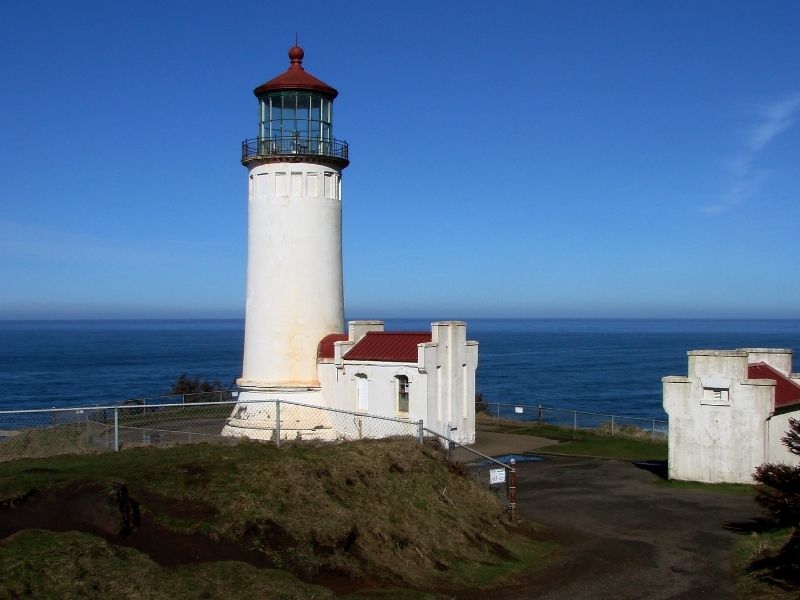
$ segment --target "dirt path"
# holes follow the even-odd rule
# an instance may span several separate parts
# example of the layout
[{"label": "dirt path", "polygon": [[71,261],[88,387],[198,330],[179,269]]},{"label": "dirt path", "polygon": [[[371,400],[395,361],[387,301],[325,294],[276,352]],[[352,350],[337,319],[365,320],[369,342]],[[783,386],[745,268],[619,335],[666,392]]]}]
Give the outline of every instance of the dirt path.
[{"label": "dirt path", "polygon": [[731,555],[736,526],[757,518],[761,512],[755,502],[748,496],[702,490],[672,488],[661,484],[653,473],[626,462],[577,458],[548,457],[544,462],[521,464],[518,469],[520,514],[526,519],[544,525],[544,533],[561,544],[557,560],[523,586],[493,594],[495,599],[532,598],[551,600],[595,598],[632,599],[727,599],[735,597],[731,567]]}]

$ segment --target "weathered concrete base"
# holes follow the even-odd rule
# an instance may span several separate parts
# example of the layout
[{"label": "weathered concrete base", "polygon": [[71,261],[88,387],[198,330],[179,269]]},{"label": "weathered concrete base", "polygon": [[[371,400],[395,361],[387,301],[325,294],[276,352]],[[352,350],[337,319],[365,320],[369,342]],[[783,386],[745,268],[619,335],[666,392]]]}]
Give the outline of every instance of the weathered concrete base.
[{"label": "weathered concrete base", "polygon": [[[342,438],[332,424],[328,413],[324,410],[315,410],[312,406],[322,406],[322,394],[320,389],[309,389],[277,388],[260,390],[244,390],[240,392],[238,401],[222,432],[223,436],[235,437],[266,441],[289,440],[309,440],[334,441]],[[281,402],[279,409],[277,400],[312,405],[307,407]],[[278,427],[278,409],[281,413]]]}]

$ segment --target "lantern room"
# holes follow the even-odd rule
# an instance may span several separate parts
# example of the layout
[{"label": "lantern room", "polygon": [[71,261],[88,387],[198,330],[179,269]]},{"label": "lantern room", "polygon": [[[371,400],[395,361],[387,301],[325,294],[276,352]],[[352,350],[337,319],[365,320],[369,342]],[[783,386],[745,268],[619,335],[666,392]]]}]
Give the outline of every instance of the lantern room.
[{"label": "lantern room", "polygon": [[347,143],[333,138],[333,100],[338,94],[337,90],[305,71],[302,65],[304,50],[297,45],[289,50],[290,65],[287,71],[253,90],[259,102],[259,123],[258,138],[243,141],[242,162],[246,164],[254,160],[310,160],[331,163],[342,168],[349,163]]}]

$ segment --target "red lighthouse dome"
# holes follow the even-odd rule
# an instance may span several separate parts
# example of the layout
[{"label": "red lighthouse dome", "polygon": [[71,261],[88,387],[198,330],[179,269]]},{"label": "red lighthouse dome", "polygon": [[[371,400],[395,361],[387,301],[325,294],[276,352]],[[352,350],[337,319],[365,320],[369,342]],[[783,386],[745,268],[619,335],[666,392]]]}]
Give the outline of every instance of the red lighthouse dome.
[{"label": "red lighthouse dome", "polygon": [[301,90],[317,92],[327,96],[332,99],[339,95],[337,90],[309,73],[303,68],[302,63],[304,52],[302,48],[296,45],[289,49],[290,66],[287,71],[259,86],[254,90],[254,94],[259,97],[271,92],[285,90]]}]

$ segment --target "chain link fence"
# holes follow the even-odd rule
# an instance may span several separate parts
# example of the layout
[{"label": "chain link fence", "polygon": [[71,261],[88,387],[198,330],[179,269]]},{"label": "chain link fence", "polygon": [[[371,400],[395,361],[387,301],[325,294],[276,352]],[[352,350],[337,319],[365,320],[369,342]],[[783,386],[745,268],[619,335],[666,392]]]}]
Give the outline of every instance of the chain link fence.
[{"label": "chain link fence", "polygon": [[309,441],[339,441],[404,437],[410,436],[421,440],[422,422],[374,415],[363,412],[344,410],[286,401],[248,401],[238,403],[223,430],[223,435],[275,442],[279,446],[283,443]]},{"label": "chain link fence", "polygon": [[339,441],[410,436],[417,440],[421,438],[421,422],[417,422],[274,400],[239,403],[234,399],[213,402],[155,403],[129,402],[119,406],[0,411],[0,460],[110,451],[141,446],[167,446],[197,443],[235,443],[241,438],[273,442],[277,444],[301,441]]},{"label": "chain link fence", "polygon": [[482,419],[517,422],[522,425],[531,424],[546,425],[575,430],[584,429],[612,436],[629,437],[639,439],[649,439],[653,441],[666,441],[668,437],[668,421],[659,419],[610,414],[532,405],[496,403],[483,402]]},{"label": "chain link fence", "polygon": [[423,432],[426,437],[426,442],[440,444],[446,450],[449,463],[462,474],[468,477],[480,486],[494,494],[501,506],[510,513],[511,518],[515,520],[516,512],[516,464],[513,458],[507,464],[477,451],[429,429],[423,427]]},{"label": "chain link fence", "polygon": [[[516,468],[474,450],[424,426],[423,421],[413,421],[279,400],[238,401],[229,399],[232,392],[206,392],[192,396],[138,399],[116,406],[40,409],[0,411],[0,461],[116,451],[143,446],[168,446],[197,443],[234,444],[244,438],[283,445],[317,441],[334,442],[369,439],[412,438],[420,444],[434,444],[445,452],[452,467],[494,494],[503,508],[514,510],[513,482]],[[214,397],[221,398],[217,401],[203,401]]]}]

